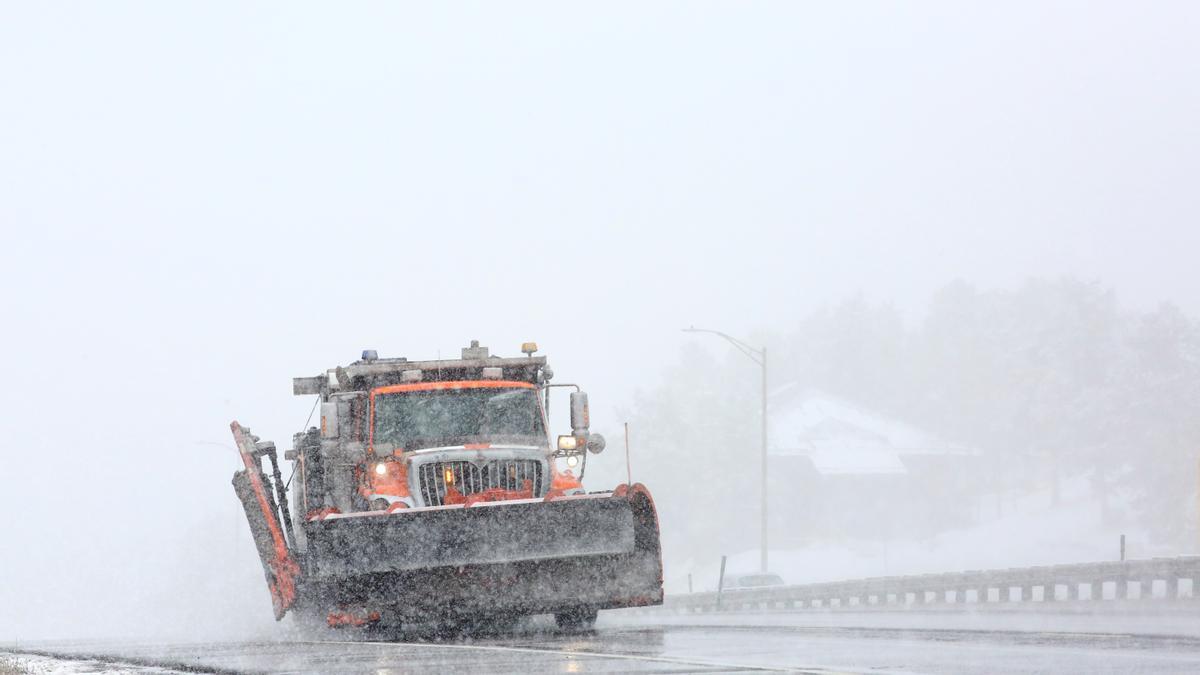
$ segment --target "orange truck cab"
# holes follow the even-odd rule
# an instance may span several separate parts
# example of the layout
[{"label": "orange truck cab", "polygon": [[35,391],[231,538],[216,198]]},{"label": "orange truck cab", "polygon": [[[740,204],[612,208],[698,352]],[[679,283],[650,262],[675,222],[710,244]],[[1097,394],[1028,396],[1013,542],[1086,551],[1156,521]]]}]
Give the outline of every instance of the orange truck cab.
[{"label": "orange truck cab", "polygon": [[[358,493],[372,511],[520,499],[583,493],[582,483],[569,468],[559,471],[556,460],[543,464],[540,458],[555,455],[550,446],[546,416],[536,385],[527,382],[471,380],[391,385],[373,388],[369,395],[369,433],[364,465],[360,467]],[[422,480],[410,481],[409,470],[421,473]]]}]

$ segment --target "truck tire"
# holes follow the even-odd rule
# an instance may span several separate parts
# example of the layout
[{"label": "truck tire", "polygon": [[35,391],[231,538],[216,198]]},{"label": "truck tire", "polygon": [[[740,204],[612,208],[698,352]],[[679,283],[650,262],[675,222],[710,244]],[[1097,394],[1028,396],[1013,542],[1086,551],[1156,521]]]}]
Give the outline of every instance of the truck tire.
[{"label": "truck tire", "polygon": [[567,611],[555,613],[555,620],[559,629],[567,631],[573,631],[590,630],[594,625],[598,615],[598,610],[593,608],[585,607],[578,607]]}]

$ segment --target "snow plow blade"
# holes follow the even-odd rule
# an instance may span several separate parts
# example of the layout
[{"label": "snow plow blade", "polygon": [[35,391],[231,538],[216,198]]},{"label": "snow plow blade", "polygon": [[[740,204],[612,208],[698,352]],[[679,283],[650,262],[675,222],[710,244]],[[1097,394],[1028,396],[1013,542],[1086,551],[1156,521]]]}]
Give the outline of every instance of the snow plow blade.
[{"label": "snow plow blade", "polygon": [[662,604],[662,572],[657,517],[648,491],[640,484],[597,495],[487,503],[470,506],[405,510],[390,514],[353,514],[309,523],[305,591],[319,606],[335,599],[382,609],[404,621],[500,614],[553,612],[582,607],[597,609]]}]

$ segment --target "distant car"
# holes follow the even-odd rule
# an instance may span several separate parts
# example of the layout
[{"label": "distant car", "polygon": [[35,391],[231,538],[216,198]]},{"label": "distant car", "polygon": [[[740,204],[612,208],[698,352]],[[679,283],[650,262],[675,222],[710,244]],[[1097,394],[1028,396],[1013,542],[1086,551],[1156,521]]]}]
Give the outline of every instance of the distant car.
[{"label": "distant car", "polygon": [[785,585],[784,581],[779,575],[772,573],[758,573],[754,574],[727,576],[724,582],[723,590],[734,590],[759,588]]}]

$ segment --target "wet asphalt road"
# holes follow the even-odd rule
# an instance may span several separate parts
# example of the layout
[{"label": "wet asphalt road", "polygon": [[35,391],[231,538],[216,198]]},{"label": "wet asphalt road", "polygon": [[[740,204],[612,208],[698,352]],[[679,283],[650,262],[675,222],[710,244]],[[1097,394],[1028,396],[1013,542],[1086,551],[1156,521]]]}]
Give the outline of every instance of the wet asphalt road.
[{"label": "wet asphalt road", "polygon": [[1099,673],[1200,673],[1200,636],[1185,635],[1035,630],[993,630],[919,626],[787,625],[746,616],[733,625],[711,625],[679,619],[667,624],[603,621],[595,631],[570,634],[536,623],[505,636],[440,639],[410,635],[388,640],[350,639],[352,634],[334,634],[317,639],[213,644],[81,643],[29,646],[44,652],[113,659],[120,662],[188,670],[192,672],[375,674],[466,672],[471,673],[599,673],[628,672],[681,673],[799,672],[1012,673],[1078,672]]}]

